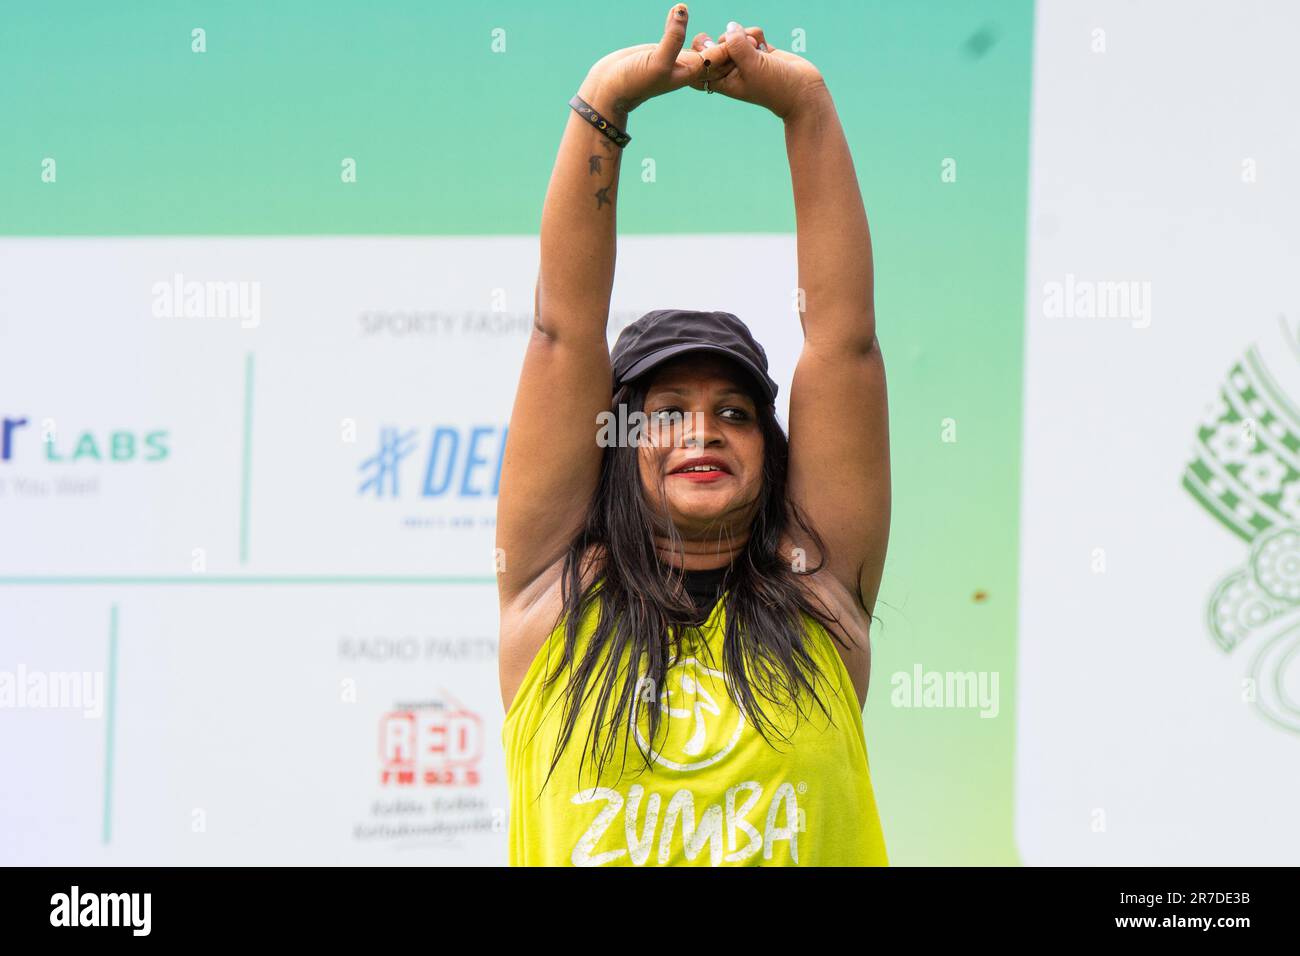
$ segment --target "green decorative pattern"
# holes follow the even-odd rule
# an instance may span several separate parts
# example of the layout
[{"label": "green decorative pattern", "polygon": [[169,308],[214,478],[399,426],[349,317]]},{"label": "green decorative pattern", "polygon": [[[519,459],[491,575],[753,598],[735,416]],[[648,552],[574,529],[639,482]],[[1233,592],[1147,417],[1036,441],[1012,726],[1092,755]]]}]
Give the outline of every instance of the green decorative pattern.
[{"label": "green decorative pattern", "polygon": [[1206,623],[1213,640],[1226,653],[1250,639],[1265,645],[1257,652],[1251,670],[1256,712],[1277,726],[1300,733],[1300,705],[1289,696],[1283,677],[1300,649],[1300,503],[1300,414],[1267,370],[1255,347],[1232,367],[1216,401],[1199,424],[1193,457],[1183,473],[1182,484],[1225,528],[1252,545],[1245,567],[1230,572],[1213,591],[1206,609]]},{"label": "green decorative pattern", "polygon": [[1233,365],[1217,399],[1198,428],[1194,456],[1184,471],[1182,485],[1224,526],[1247,542],[1274,526],[1300,521],[1300,416],[1283,396],[1252,347],[1242,360]]}]

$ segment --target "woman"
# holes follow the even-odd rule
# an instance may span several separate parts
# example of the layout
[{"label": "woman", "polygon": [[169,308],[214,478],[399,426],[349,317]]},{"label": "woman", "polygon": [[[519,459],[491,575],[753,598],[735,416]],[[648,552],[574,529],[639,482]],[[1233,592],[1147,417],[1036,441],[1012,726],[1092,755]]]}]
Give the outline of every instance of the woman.
[{"label": "woman", "polygon": [[[716,42],[703,33],[684,51],[688,11],[676,4],[661,41],[616,51],[594,64],[574,101],[544,204],[534,332],[527,347],[505,452],[498,510],[501,684],[507,713],[503,734],[512,801],[509,840],[511,865],[887,865],[861,727],[870,670],[868,631],[886,552],[890,506],[885,375],[875,335],[870,237],[851,157],[825,82],[809,61],[767,45],[761,29],[732,24]],[[629,113],[647,99],[688,86],[761,106],[783,120],[795,199],[804,344],[792,382],[789,441],[776,419],[766,355],[740,319],[730,313],[668,309],[651,312],[623,331],[610,355],[605,334],[615,262],[615,211],[621,151]]]}]

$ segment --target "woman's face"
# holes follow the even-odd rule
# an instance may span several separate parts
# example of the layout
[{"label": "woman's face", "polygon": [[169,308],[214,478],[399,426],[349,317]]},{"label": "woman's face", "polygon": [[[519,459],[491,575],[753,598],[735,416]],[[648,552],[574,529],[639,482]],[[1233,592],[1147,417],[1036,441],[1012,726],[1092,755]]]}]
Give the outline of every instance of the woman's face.
[{"label": "woman's face", "polygon": [[[650,504],[660,515],[666,512],[682,535],[717,533],[723,528],[748,529],[752,523],[762,485],[764,441],[754,402],[738,369],[726,359],[706,353],[692,353],[656,369],[648,389],[644,409],[648,421],[647,434],[640,449],[640,466],[643,486]],[[709,471],[692,473],[681,471],[701,458],[708,459]],[[661,478],[666,502],[658,495]]]}]

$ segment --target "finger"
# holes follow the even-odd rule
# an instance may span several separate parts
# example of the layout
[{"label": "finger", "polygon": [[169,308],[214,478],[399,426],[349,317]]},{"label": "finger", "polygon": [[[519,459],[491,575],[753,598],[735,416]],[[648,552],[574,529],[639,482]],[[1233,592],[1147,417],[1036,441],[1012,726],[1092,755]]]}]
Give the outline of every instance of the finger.
[{"label": "finger", "polygon": [[[693,37],[690,47],[691,51],[699,54],[705,58],[707,68],[698,75],[693,73],[688,85],[697,90],[705,90],[704,82],[706,78],[710,83],[724,78],[736,69],[725,44],[725,34],[720,35],[717,42],[705,32],[700,32]],[[756,47],[760,40],[750,35],[750,42]],[[750,32],[761,32],[761,28],[750,28]]]},{"label": "finger", "polygon": [[724,69],[709,72],[710,88],[716,92],[722,91],[724,82],[731,79],[737,82],[743,82],[743,76],[734,60],[730,60]]},{"label": "finger", "polygon": [[736,98],[744,98],[739,95],[743,84],[743,77],[740,72],[734,68],[725,76],[710,79],[710,89],[713,93],[717,93]]},{"label": "finger", "polygon": [[706,35],[699,52],[704,59],[707,69],[702,68],[701,74],[693,79],[701,80],[706,76],[720,75],[721,70],[730,70],[733,66],[729,52],[725,45],[717,44]]},{"label": "finger", "polygon": [[725,46],[711,38],[707,32],[700,32],[693,39],[690,49],[701,54],[714,66],[724,62],[730,62]]},{"label": "finger", "polygon": [[702,82],[703,77],[711,74],[708,68],[713,60],[717,59],[716,52],[711,56],[705,53],[705,44],[712,42],[707,32],[702,31],[693,38],[690,48],[691,52],[698,54],[702,61],[699,71],[691,69],[691,78],[687,84],[696,89],[703,89]]},{"label": "finger", "polygon": [[724,65],[720,68],[708,70],[707,77],[711,80],[719,80],[729,75],[735,71],[735,62],[728,59]]},{"label": "finger", "polygon": [[[760,43],[760,39],[754,35],[755,31],[761,32],[761,28],[746,28],[746,33],[749,37],[751,45],[761,50]],[[717,39],[708,41],[711,44],[725,48],[726,33],[724,31]],[[772,48],[768,46],[769,51]]]},{"label": "finger", "polygon": [[708,81],[711,89],[713,83],[725,77],[734,71],[735,65],[727,55],[726,48],[715,44],[706,50],[695,52],[709,60],[708,64],[698,72],[693,70],[687,83],[694,89],[702,91],[706,89],[704,82]]},{"label": "finger", "polygon": [[685,42],[688,11],[685,3],[678,3],[669,11],[664,34],[652,56],[653,63],[665,73],[671,71]]},{"label": "finger", "polygon": [[761,27],[748,27],[743,31],[754,41],[756,41],[756,48],[763,52],[767,52],[771,47],[766,41],[763,31]]},{"label": "finger", "polygon": [[731,58],[740,70],[744,70],[746,66],[755,64],[761,55],[757,49],[757,41],[752,40],[737,21],[730,21],[725,36],[725,45]]},{"label": "finger", "polygon": [[[678,62],[678,68],[673,79],[681,80],[684,84],[696,89],[703,89],[703,80],[712,75],[706,62],[704,50],[695,48],[701,44],[692,43],[692,49],[687,56],[683,56]],[[683,63],[686,59],[694,62]]]},{"label": "finger", "polygon": [[735,71],[734,63],[728,60],[726,64],[720,69],[711,68],[690,83],[691,87],[699,91],[717,90],[717,84]]}]

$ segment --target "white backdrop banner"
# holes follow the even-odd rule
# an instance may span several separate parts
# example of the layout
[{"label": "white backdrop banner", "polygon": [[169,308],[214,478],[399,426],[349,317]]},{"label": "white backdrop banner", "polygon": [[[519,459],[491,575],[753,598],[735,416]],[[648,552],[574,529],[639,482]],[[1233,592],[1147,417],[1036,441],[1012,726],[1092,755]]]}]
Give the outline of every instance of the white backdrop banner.
[{"label": "white backdrop banner", "polygon": [[1295,5],[1249,3],[1197,17],[1185,3],[1039,4],[1036,19],[1026,333],[1016,831],[1022,858],[1028,864],[1294,864],[1300,857],[1294,795],[1300,786],[1300,219],[1295,89],[1300,88],[1300,64],[1290,50],[1300,19]]},{"label": "white backdrop banner", "polygon": [[[508,807],[500,739],[494,527],[500,465],[518,373],[531,327],[538,247],[535,237],[422,239],[37,239],[0,241],[0,293],[0,768],[0,861],[12,863],[504,863]],[[652,307],[724,308],[741,316],[766,346],[785,402],[802,334],[793,309],[796,261],[793,236],[623,238],[637,274],[619,277],[609,336]],[[678,299],[664,302],[661,277],[671,272]]]}]

